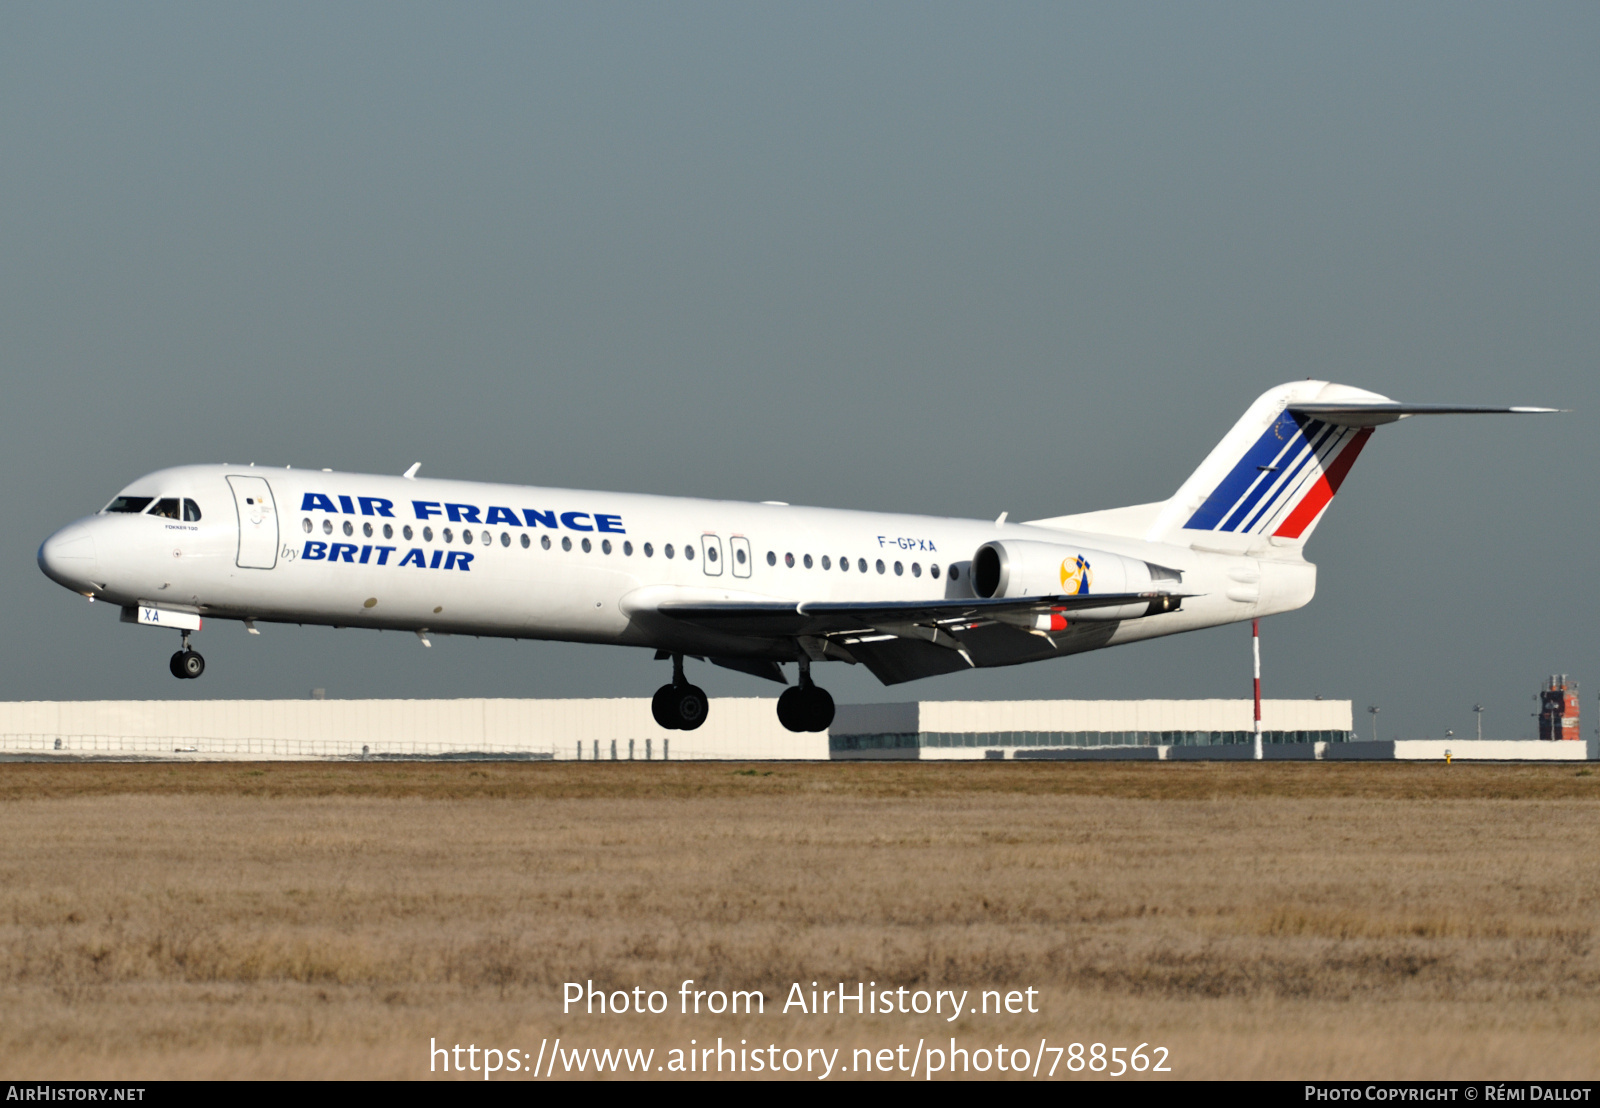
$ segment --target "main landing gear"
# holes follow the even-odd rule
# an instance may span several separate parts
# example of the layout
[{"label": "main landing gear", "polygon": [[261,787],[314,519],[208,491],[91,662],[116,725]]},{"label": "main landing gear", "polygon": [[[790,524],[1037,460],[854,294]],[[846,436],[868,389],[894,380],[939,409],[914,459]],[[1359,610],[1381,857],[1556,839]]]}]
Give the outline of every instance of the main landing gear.
[{"label": "main landing gear", "polygon": [[182,635],[182,648],[171,656],[169,668],[174,677],[182,679],[192,679],[200,677],[206,668],[203,656],[191,649],[189,643],[189,634],[186,630]]},{"label": "main landing gear", "polygon": [[790,732],[820,732],[826,730],[834,720],[835,708],[833,699],[827,691],[813,684],[810,675],[810,658],[803,656],[799,659],[800,685],[787,689],[778,699],[777,712],[780,723]]},{"label": "main landing gear", "polygon": [[652,712],[656,723],[664,729],[689,731],[699,728],[708,714],[709,702],[703,690],[687,682],[684,676],[682,654],[673,654],[673,679],[671,684],[662,686],[654,695],[652,702]]},{"label": "main landing gear", "polygon": [[[777,701],[777,712],[780,723],[790,732],[822,732],[830,726],[835,716],[834,700],[827,691],[813,684],[810,674],[810,658],[803,656],[799,660],[799,685],[785,690]],[[687,682],[684,676],[682,654],[673,654],[673,682],[658,689],[652,700],[652,714],[658,725],[665,729],[691,731],[701,726],[708,713],[708,700],[703,690]]]}]

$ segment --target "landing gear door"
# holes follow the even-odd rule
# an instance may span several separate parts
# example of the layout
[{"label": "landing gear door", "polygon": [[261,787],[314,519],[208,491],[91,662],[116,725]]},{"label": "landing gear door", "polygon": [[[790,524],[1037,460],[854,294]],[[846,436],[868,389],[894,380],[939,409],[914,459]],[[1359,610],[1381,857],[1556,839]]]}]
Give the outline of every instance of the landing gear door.
[{"label": "landing gear door", "polygon": [[239,521],[239,542],[236,564],[242,568],[270,569],[275,567],[278,554],[278,527],[274,499],[267,481],[259,476],[229,475],[227,479],[234,497]]},{"label": "landing gear door", "polygon": [[750,547],[747,538],[740,536],[732,536],[729,541],[730,555],[732,559],[731,568],[733,577],[750,578],[752,569]]},{"label": "landing gear door", "polygon": [[712,534],[703,534],[701,540],[701,551],[703,572],[709,576],[719,576],[723,574],[723,568],[722,545],[719,536]]}]

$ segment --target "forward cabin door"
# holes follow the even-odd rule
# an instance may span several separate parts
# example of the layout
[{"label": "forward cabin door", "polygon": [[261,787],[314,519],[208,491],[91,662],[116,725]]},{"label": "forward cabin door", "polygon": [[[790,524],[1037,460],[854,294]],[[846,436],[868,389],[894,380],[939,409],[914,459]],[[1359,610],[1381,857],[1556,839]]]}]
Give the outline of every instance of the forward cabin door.
[{"label": "forward cabin door", "polygon": [[236,564],[242,568],[270,569],[275,567],[278,554],[278,527],[274,501],[268,482],[262,477],[230,475],[227,478],[235,500],[239,525],[239,543]]}]

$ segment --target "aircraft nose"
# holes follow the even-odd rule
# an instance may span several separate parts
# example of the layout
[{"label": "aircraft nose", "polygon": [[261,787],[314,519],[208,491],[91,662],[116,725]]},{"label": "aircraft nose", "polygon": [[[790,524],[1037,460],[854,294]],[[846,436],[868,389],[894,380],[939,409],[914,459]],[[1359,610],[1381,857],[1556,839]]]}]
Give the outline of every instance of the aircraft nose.
[{"label": "aircraft nose", "polygon": [[44,540],[38,552],[38,562],[42,571],[54,581],[75,591],[84,592],[92,588],[91,578],[95,575],[97,566],[95,541],[90,528],[81,522],[63,528]]}]

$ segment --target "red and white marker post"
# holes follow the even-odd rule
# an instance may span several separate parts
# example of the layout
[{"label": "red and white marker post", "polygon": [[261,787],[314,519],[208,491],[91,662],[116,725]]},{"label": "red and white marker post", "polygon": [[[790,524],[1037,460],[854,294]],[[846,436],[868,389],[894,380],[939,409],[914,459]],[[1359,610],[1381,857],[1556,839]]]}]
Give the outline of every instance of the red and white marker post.
[{"label": "red and white marker post", "polygon": [[1261,674],[1259,632],[1259,620],[1252,618],[1252,641],[1254,668],[1253,694],[1254,698],[1254,723],[1253,756],[1254,760],[1262,760],[1264,756],[1261,723]]}]

